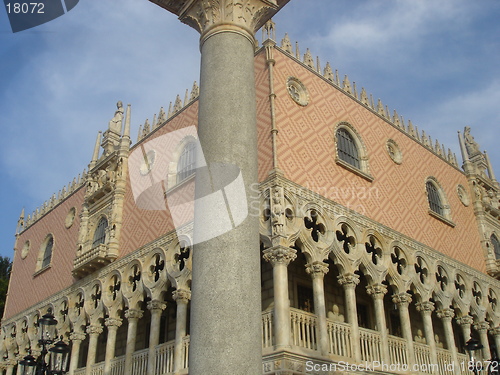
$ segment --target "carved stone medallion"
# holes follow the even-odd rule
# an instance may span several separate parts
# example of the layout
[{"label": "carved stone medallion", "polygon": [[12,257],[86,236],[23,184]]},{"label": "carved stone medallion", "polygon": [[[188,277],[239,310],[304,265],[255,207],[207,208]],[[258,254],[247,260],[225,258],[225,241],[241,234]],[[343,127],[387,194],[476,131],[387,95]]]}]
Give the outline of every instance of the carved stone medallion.
[{"label": "carved stone medallion", "polygon": [[305,86],[300,80],[294,77],[289,77],[287,81],[287,90],[291,98],[298,104],[302,106],[308,105],[309,101],[309,96]]}]

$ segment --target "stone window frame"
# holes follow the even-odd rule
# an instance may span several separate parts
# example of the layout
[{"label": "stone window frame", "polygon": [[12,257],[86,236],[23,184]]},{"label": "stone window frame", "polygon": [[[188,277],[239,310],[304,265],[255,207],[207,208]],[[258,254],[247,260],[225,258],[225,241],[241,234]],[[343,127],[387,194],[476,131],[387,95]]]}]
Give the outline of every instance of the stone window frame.
[{"label": "stone window frame", "polygon": [[168,175],[166,176],[166,180],[167,190],[169,190],[179,185],[180,185],[194,177],[195,171],[185,178],[179,181],[178,180],[178,166],[182,153],[186,146],[190,143],[194,143],[196,146],[197,138],[191,135],[187,135],[179,142],[177,146],[172,155],[172,161],[170,161],[168,169]]},{"label": "stone window frame", "polygon": [[[499,262],[500,260],[500,240],[498,235],[494,232],[492,232],[489,238],[491,244],[493,255],[494,256],[496,261]],[[493,241],[496,240],[496,243]],[[494,245],[496,244],[497,246]]]},{"label": "stone window frame", "polygon": [[[371,182],[375,179],[370,174],[368,159],[368,154],[367,149],[360,135],[351,123],[343,121],[336,124],[334,131],[335,155],[335,163],[340,166]],[[359,163],[359,167],[356,166],[342,159],[339,155],[339,150],[338,131],[342,129],[345,130],[351,137],[358,153]]]},{"label": "stone window frame", "polygon": [[[51,266],[55,246],[56,242],[53,233],[48,233],[45,238],[41,244],[39,249],[36,266],[35,272],[35,276],[50,268]],[[49,246],[50,243],[50,248]]]},{"label": "stone window frame", "polygon": [[[98,221],[97,220],[92,240],[92,244],[91,249],[95,248],[100,245],[106,243],[107,234],[107,230],[109,226],[109,222],[108,218],[104,215],[101,215]],[[106,224],[104,227],[100,224],[104,222],[105,219]]]},{"label": "stone window frame", "polygon": [[[452,221],[450,205],[443,188],[436,178],[433,176],[428,176],[425,180],[425,194],[428,207],[428,211],[429,215],[439,220],[452,227],[455,227],[455,223]],[[431,208],[431,198],[429,195],[429,191],[428,186],[432,185],[440,201],[440,205],[442,206],[442,212],[437,212]]]}]

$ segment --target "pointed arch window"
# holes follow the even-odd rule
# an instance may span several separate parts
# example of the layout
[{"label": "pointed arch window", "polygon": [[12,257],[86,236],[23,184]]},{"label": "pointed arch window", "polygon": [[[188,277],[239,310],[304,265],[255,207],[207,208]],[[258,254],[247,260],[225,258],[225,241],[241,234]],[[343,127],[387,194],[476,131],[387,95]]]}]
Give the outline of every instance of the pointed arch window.
[{"label": "pointed arch window", "polygon": [[337,139],[338,157],[342,160],[355,167],[356,168],[360,169],[361,167],[359,152],[358,148],[351,134],[344,128],[339,128],[337,131]]},{"label": "pointed arch window", "polygon": [[50,264],[51,260],[53,247],[54,243],[54,240],[52,235],[51,235],[47,238],[43,256],[41,266],[42,269],[46,267]]},{"label": "pointed arch window", "polygon": [[196,146],[195,142],[190,142],[185,145],[182,151],[178,161],[177,168],[177,183],[181,182],[190,176],[194,174],[195,169]]},{"label": "pointed arch window", "polygon": [[108,222],[106,218],[102,217],[100,220],[94,233],[94,237],[93,241],[92,248],[94,248],[101,244],[105,244],[106,234],[106,230],[108,226]]},{"label": "pointed arch window", "polygon": [[497,238],[495,234],[492,234],[490,238],[491,243],[493,247],[494,252],[496,260],[500,260],[500,242],[498,238]]},{"label": "pointed arch window", "polygon": [[426,187],[430,209],[434,212],[442,216],[444,216],[444,208],[439,192],[438,187],[433,183],[431,181],[427,181],[426,186]]}]

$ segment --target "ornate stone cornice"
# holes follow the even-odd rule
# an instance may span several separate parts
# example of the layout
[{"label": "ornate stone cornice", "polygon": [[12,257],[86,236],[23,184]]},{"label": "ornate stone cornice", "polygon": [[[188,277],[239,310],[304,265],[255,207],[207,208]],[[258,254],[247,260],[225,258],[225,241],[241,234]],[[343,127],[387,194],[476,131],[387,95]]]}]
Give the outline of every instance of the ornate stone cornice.
[{"label": "ornate stone cornice", "polygon": [[399,307],[408,307],[408,306],[412,301],[411,295],[408,293],[399,293],[401,294],[396,294],[392,296],[392,301]]},{"label": "ornate stone cornice", "polygon": [[445,308],[443,309],[437,310],[437,313],[436,311],[438,318],[439,318],[443,320],[451,320],[455,315],[454,310],[450,308]]},{"label": "ornate stone cornice", "polygon": [[373,299],[382,299],[387,292],[388,290],[386,286],[382,284],[374,284],[366,287],[367,294],[371,295]]},{"label": "ornate stone cornice", "polygon": [[86,329],[87,334],[92,335],[98,335],[102,333],[103,332],[103,328],[102,326],[90,325],[89,324]]},{"label": "ornate stone cornice", "polygon": [[435,310],[434,303],[430,301],[424,301],[422,302],[418,302],[416,305],[416,310],[424,314],[430,314]]},{"label": "ornate stone cornice", "polygon": [[81,341],[85,340],[86,337],[85,333],[81,332],[72,332],[69,337],[72,342],[77,341]]},{"label": "ornate stone cornice", "polygon": [[167,304],[165,302],[157,300],[152,300],[147,303],[147,308],[152,311],[164,311],[167,306]]},{"label": "ornate stone cornice", "polygon": [[183,289],[176,289],[172,294],[173,298],[176,302],[177,303],[188,303],[188,302],[191,298],[191,292],[187,290]]},{"label": "ornate stone cornice", "polygon": [[105,324],[108,328],[113,327],[119,328],[122,324],[122,319],[108,318],[105,320]]},{"label": "ornate stone cornice", "polygon": [[242,33],[254,43],[254,33],[271,17],[270,12],[276,11],[279,8],[275,0],[189,0],[179,13],[179,19],[196,30],[201,33],[201,43],[213,34],[224,31],[230,31]]},{"label": "ornate stone cornice", "polygon": [[351,273],[346,273],[346,274],[338,276],[337,279],[339,284],[345,288],[353,288],[353,289],[358,285],[360,281],[360,277],[358,275]]},{"label": "ornate stone cornice", "polygon": [[141,319],[143,315],[143,311],[142,310],[134,309],[130,309],[126,311],[125,312],[125,317],[129,320],[130,320],[137,319],[135,320]]},{"label": "ornate stone cornice", "polygon": [[469,325],[473,324],[474,320],[472,316],[467,315],[456,319],[457,324],[461,325],[461,326],[465,325]]},{"label": "ornate stone cornice", "polygon": [[273,267],[278,264],[283,264],[286,266],[288,266],[290,262],[295,260],[297,256],[296,254],[297,250],[287,247],[280,246],[276,246],[271,248],[265,249],[263,252],[263,257],[266,261],[271,263]]},{"label": "ornate stone cornice", "polygon": [[327,264],[323,262],[317,261],[315,261],[310,263],[306,264],[306,272],[309,274],[314,278],[319,277],[324,277],[325,274],[327,274],[329,269]]}]

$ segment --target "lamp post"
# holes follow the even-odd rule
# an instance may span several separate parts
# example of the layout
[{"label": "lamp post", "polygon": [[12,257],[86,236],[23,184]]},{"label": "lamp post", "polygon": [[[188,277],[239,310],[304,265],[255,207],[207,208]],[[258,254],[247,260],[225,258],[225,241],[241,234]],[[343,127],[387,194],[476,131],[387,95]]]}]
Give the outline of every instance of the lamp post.
[{"label": "lamp post", "polygon": [[483,348],[483,345],[477,340],[473,338],[470,338],[465,345],[466,348],[469,354],[470,363],[469,368],[473,371],[475,375],[479,375],[478,368],[476,365],[476,360],[474,359],[473,352],[474,352]]},{"label": "lamp post", "polygon": [[[69,355],[69,346],[62,341],[62,338],[49,349],[46,348],[53,343],[57,339],[56,334],[56,327],[57,321],[49,310],[49,312],[41,317],[38,322],[39,334],[38,341],[42,349],[40,356],[36,359],[29,353],[25,358],[18,363],[21,367],[21,375],[62,375],[66,373]],[[49,363],[45,363],[46,355],[49,354]]]}]

